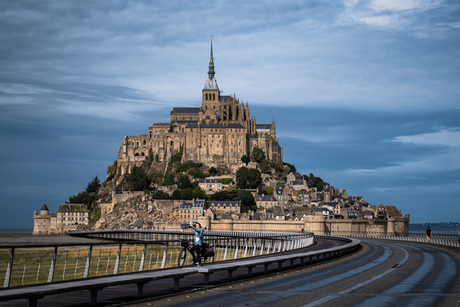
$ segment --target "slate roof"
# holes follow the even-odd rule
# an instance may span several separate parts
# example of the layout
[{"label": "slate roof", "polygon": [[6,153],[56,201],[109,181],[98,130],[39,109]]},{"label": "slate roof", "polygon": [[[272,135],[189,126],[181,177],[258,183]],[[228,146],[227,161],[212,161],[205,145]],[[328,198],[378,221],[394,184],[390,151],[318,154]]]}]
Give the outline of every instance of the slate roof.
[{"label": "slate roof", "polygon": [[243,128],[245,127],[240,124],[230,124],[226,125],[220,124],[213,124],[215,123],[207,124],[190,123],[188,124],[187,124],[185,128],[204,128],[202,129],[217,128],[228,129],[232,128],[237,129],[245,129]]},{"label": "slate roof", "polygon": [[271,124],[256,124],[256,130],[270,130],[271,128]]},{"label": "slate roof", "polygon": [[229,213],[225,212],[220,219],[222,220],[223,219],[229,219],[233,220],[233,219],[230,215]]},{"label": "slate roof", "polygon": [[224,102],[233,101],[233,97],[231,96],[220,96],[219,100],[220,102]]},{"label": "slate roof", "polygon": [[219,90],[216,80],[214,77],[208,77],[208,79],[207,79],[203,90]]},{"label": "slate roof", "polygon": [[270,195],[267,195],[263,196],[255,196],[255,200],[258,201],[277,201],[277,198],[274,196]]},{"label": "slate roof", "polygon": [[230,206],[239,206],[241,202],[242,201],[211,201],[211,205],[215,205],[216,206],[220,205],[223,206],[221,205]]},{"label": "slate roof", "polygon": [[144,222],[140,220],[137,220],[134,224],[133,226],[136,227],[142,227]]},{"label": "slate roof", "polygon": [[295,171],[297,172],[292,172],[289,174],[293,174],[297,180],[297,178],[300,178],[302,179],[303,178],[301,174],[299,173],[301,172]]},{"label": "slate roof", "polygon": [[44,204],[41,209],[42,210],[48,210],[49,212],[49,209],[48,209],[46,204]]},{"label": "slate roof", "polygon": [[201,108],[199,107],[174,107],[172,111],[171,110],[171,114],[195,114],[200,112],[201,110]]},{"label": "slate roof", "polygon": [[180,205],[180,209],[185,209],[200,208],[204,208],[205,201],[202,199],[198,199],[194,201],[196,202],[187,201],[183,203]]},{"label": "slate roof", "polygon": [[201,179],[200,178],[199,183],[221,183],[223,182],[219,179]]}]

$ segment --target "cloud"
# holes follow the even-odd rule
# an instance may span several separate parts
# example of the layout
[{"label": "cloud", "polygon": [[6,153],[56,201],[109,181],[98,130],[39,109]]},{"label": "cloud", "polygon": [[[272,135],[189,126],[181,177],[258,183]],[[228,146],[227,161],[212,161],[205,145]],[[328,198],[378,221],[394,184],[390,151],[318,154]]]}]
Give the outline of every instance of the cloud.
[{"label": "cloud", "polygon": [[442,130],[437,132],[420,134],[411,136],[399,136],[395,138],[395,142],[410,143],[421,145],[431,145],[446,146],[451,147],[460,148],[460,131],[453,129]]},{"label": "cloud", "polygon": [[345,0],[344,3],[346,9],[341,19],[347,22],[354,22],[376,27],[381,28],[390,28],[396,30],[401,30],[411,26],[411,17],[415,14],[419,14],[429,10],[435,9],[442,5],[442,1],[422,0],[407,0],[403,1],[393,0],[372,0],[368,1],[350,0]]},{"label": "cloud", "polygon": [[[102,178],[108,165],[115,159],[123,136],[145,134],[151,122],[167,122],[172,107],[201,106],[201,91],[206,80],[209,55],[209,35],[214,34],[214,53],[218,83],[224,94],[233,94],[250,105],[251,116],[257,116],[257,123],[270,123],[274,115],[277,129],[286,160],[305,173],[313,172],[338,187],[350,189],[355,194],[368,193],[379,197],[404,191],[416,192],[430,186],[441,188],[458,183],[459,131],[460,65],[458,54],[459,3],[437,1],[318,1],[296,2],[274,1],[190,2],[114,1],[107,3],[92,1],[18,1],[0,1],[0,131],[2,166],[8,187],[18,192],[18,186],[36,187],[29,194],[1,200],[25,207],[34,202],[38,188],[45,195],[52,195],[54,204],[60,203],[97,174]],[[53,187],[60,183],[63,168],[69,175],[63,189]]]}]

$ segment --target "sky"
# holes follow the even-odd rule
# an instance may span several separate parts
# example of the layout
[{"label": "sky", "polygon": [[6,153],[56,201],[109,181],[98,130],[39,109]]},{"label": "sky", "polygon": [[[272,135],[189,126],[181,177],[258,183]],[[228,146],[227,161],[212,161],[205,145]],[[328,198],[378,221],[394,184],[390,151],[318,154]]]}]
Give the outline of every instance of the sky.
[{"label": "sky", "polygon": [[410,214],[412,223],[460,222],[460,2],[431,0],[203,1],[17,1],[0,1],[0,208],[0,228],[33,227],[33,212],[46,203],[52,213],[72,195],[82,191],[95,176],[105,180],[107,167],[115,160],[124,135],[146,134],[152,122],[168,122],[172,107],[199,107],[208,69],[210,38],[212,34],[216,78],[223,95],[235,95],[249,106],[258,123],[270,123],[275,118],[277,135],[284,150],[284,161],[295,165],[302,174],[312,173],[337,188],[346,189],[349,195],[359,195],[372,204],[394,205],[404,214]]}]

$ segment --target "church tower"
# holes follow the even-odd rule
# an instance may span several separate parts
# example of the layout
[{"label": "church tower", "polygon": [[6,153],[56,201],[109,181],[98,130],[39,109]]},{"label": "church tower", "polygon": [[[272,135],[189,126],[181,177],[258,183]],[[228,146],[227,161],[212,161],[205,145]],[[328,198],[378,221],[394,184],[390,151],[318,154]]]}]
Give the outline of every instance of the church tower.
[{"label": "church tower", "polygon": [[211,34],[211,45],[210,58],[209,63],[208,78],[202,91],[202,106],[204,112],[209,109],[218,110],[219,108],[220,93],[215,77],[213,53],[212,36]]}]

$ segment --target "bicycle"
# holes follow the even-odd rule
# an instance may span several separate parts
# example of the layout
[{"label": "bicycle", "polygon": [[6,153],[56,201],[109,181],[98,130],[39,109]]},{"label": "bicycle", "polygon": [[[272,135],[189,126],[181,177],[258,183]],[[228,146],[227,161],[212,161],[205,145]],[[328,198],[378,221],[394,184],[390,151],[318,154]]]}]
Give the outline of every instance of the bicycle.
[{"label": "bicycle", "polygon": [[[178,266],[181,267],[184,265],[186,258],[187,254],[187,250],[194,258],[194,254],[192,253],[192,249],[190,245],[188,240],[181,240],[181,245],[183,248],[180,253],[179,256],[178,262]],[[203,243],[202,249],[201,252],[202,262],[206,262],[206,261],[209,257],[209,263],[213,263],[214,259],[214,252],[212,255],[208,255],[206,251],[206,247],[212,247],[212,245],[210,244]]]}]

